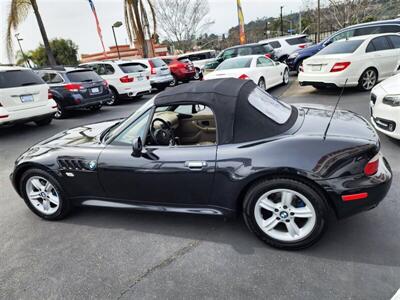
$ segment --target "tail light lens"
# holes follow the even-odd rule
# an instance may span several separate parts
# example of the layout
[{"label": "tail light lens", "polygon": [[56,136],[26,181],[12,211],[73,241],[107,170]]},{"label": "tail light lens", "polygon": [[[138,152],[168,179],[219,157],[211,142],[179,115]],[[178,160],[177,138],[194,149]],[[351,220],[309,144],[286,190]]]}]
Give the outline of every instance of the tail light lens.
[{"label": "tail light lens", "polygon": [[150,60],[149,59],[149,63],[151,68],[151,73],[152,75],[156,74],[156,69],[153,67],[155,67],[153,62]]},{"label": "tail light lens", "polygon": [[297,46],[302,49],[306,48],[307,45],[306,44],[302,44]]},{"label": "tail light lens", "polygon": [[123,83],[129,83],[134,81],[134,78],[132,77],[130,77],[127,75],[122,77],[121,76],[120,81]]},{"label": "tail light lens", "polygon": [[265,54],[266,59],[267,58],[271,58],[272,57],[270,53],[266,53],[268,54]]},{"label": "tail light lens", "polygon": [[[49,100],[53,99],[53,95],[49,90],[48,92],[48,98]],[[1,105],[0,104],[0,106],[1,106]]]},{"label": "tail light lens", "polygon": [[249,76],[245,74],[243,74],[237,78],[244,80],[249,79]]},{"label": "tail light lens", "polygon": [[364,170],[364,174],[367,176],[371,176],[377,173],[377,172],[379,168],[379,159],[380,157],[378,153],[376,156],[375,156],[365,165]]},{"label": "tail light lens", "polygon": [[352,63],[350,62],[338,62],[337,64],[336,62],[330,71],[331,72],[339,72],[344,70]]},{"label": "tail light lens", "polygon": [[66,90],[73,92],[79,92],[80,89],[82,89],[82,85],[73,83],[68,83],[70,84],[65,84],[64,87]]}]

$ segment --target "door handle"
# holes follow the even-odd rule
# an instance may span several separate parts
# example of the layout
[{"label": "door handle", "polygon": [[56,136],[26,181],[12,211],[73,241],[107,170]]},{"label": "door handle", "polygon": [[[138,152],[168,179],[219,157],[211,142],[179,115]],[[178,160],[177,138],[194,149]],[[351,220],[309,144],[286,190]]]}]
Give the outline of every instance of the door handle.
[{"label": "door handle", "polygon": [[186,161],[184,166],[192,170],[201,170],[208,165],[207,164],[205,161]]}]

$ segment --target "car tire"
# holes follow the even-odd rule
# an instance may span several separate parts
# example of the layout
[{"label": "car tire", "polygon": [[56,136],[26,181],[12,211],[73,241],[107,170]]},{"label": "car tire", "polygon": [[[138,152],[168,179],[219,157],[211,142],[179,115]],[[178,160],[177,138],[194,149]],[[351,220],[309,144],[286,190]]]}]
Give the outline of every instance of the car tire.
[{"label": "car tire", "polygon": [[113,88],[110,88],[111,94],[113,95],[111,96],[112,98],[108,101],[104,103],[108,106],[112,106],[116,104],[117,104],[119,95],[118,94]]},{"label": "car tire", "polygon": [[299,61],[298,62],[295,67],[295,71],[297,72],[298,75],[300,72],[300,67],[302,66],[303,60],[303,59]]},{"label": "car tire", "polygon": [[283,73],[282,84],[284,85],[288,85],[289,83],[289,78],[290,76],[288,68],[285,68],[284,72]]},{"label": "car tire", "polygon": [[369,68],[365,70],[360,77],[358,85],[358,88],[362,91],[369,91],[375,86],[378,81],[378,74],[376,70],[372,68]]},{"label": "car tire", "polygon": [[49,117],[47,118],[35,121],[35,124],[38,126],[44,126],[48,125],[52,122],[53,118],[51,117]]},{"label": "car tire", "polygon": [[265,91],[266,89],[265,79],[262,77],[261,77],[258,82],[257,84],[261,89]]},{"label": "car tire", "polygon": [[200,70],[197,68],[195,68],[195,75],[193,77],[194,80],[200,80],[201,79]]},{"label": "car tire", "polygon": [[89,108],[90,110],[95,112],[96,111],[100,111],[102,107],[102,104],[100,104],[92,106]]},{"label": "car tire", "polygon": [[55,114],[54,113],[54,118],[57,119],[63,119],[67,117],[68,116],[68,112],[63,108],[61,106],[58,102],[57,105],[57,110]]},{"label": "car tire", "polygon": [[[22,176],[19,185],[20,193],[29,209],[34,213],[40,217],[47,220],[59,220],[65,218],[71,210],[72,206],[70,202],[57,180],[48,172],[41,169],[31,169],[22,174]],[[44,192],[43,196],[39,195]]]},{"label": "car tire", "polygon": [[169,86],[172,87],[176,86],[178,83],[178,81],[175,75],[172,75],[173,79],[174,80],[170,82]]},{"label": "car tire", "polygon": [[291,250],[303,249],[309,247],[320,239],[326,227],[328,216],[326,201],[322,195],[307,184],[300,181],[286,178],[274,178],[260,181],[253,185],[246,194],[243,204],[243,213],[244,219],[248,227],[256,236],[269,245],[276,248]]}]

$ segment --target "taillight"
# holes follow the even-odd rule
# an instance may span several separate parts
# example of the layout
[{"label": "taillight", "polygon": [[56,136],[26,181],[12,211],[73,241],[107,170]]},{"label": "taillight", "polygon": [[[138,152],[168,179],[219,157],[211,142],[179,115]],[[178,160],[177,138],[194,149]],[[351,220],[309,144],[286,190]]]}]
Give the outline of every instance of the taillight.
[{"label": "taillight", "polygon": [[153,62],[150,60],[149,59],[149,63],[151,68],[151,74],[154,74],[152,75],[156,74],[156,69],[153,67],[155,67]]},{"label": "taillight", "polygon": [[344,70],[352,63],[350,62],[338,62],[337,64],[336,62],[330,71],[331,72],[339,72]]},{"label": "taillight", "polygon": [[298,47],[303,49],[306,48],[307,45],[305,44],[300,44],[302,45],[298,45]]},{"label": "taillight", "polygon": [[[53,95],[49,90],[48,92],[48,98],[49,100],[53,99]],[[1,106],[1,105],[0,104],[0,106]]]},{"label": "taillight", "polygon": [[73,92],[78,92],[81,88],[82,90],[82,85],[73,83],[68,83],[70,84],[65,84],[64,87],[66,90]]},{"label": "taillight", "polygon": [[134,80],[134,78],[132,77],[130,77],[127,75],[122,77],[121,76],[120,80],[122,83],[126,83],[133,82]]},{"label": "taillight", "polygon": [[243,74],[237,78],[244,80],[249,79],[249,76],[245,74]]},{"label": "taillight", "polygon": [[364,170],[364,174],[367,176],[371,176],[377,173],[377,172],[379,168],[379,161],[380,157],[378,153],[376,156],[375,156],[365,165]]},{"label": "taillight", "polygon": [[265,54],[266,59],[267,58],[271,58],[272,57],[270,53],[266,53],[268,54]]}]

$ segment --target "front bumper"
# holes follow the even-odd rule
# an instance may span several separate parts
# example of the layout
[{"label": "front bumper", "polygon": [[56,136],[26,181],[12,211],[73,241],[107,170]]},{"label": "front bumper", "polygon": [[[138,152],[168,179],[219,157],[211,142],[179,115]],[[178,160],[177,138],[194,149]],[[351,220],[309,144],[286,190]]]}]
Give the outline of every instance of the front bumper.
[{"label": "front bumper", "polygon": [[[374,208],[383,200],[390,188],[392,180],[392,172],[390,167],[385,158],[381,155],[379,165],[379,170],[375,175],[368,177],[363,174],[352,176],[336,178],[317,182],[327,191],[333,207],[339,219],[347,217]],[[347,195],[359,194],[360,193],[367,193],[368,197],[359,200],[347,201],[342,200],[342,196]]]}]

